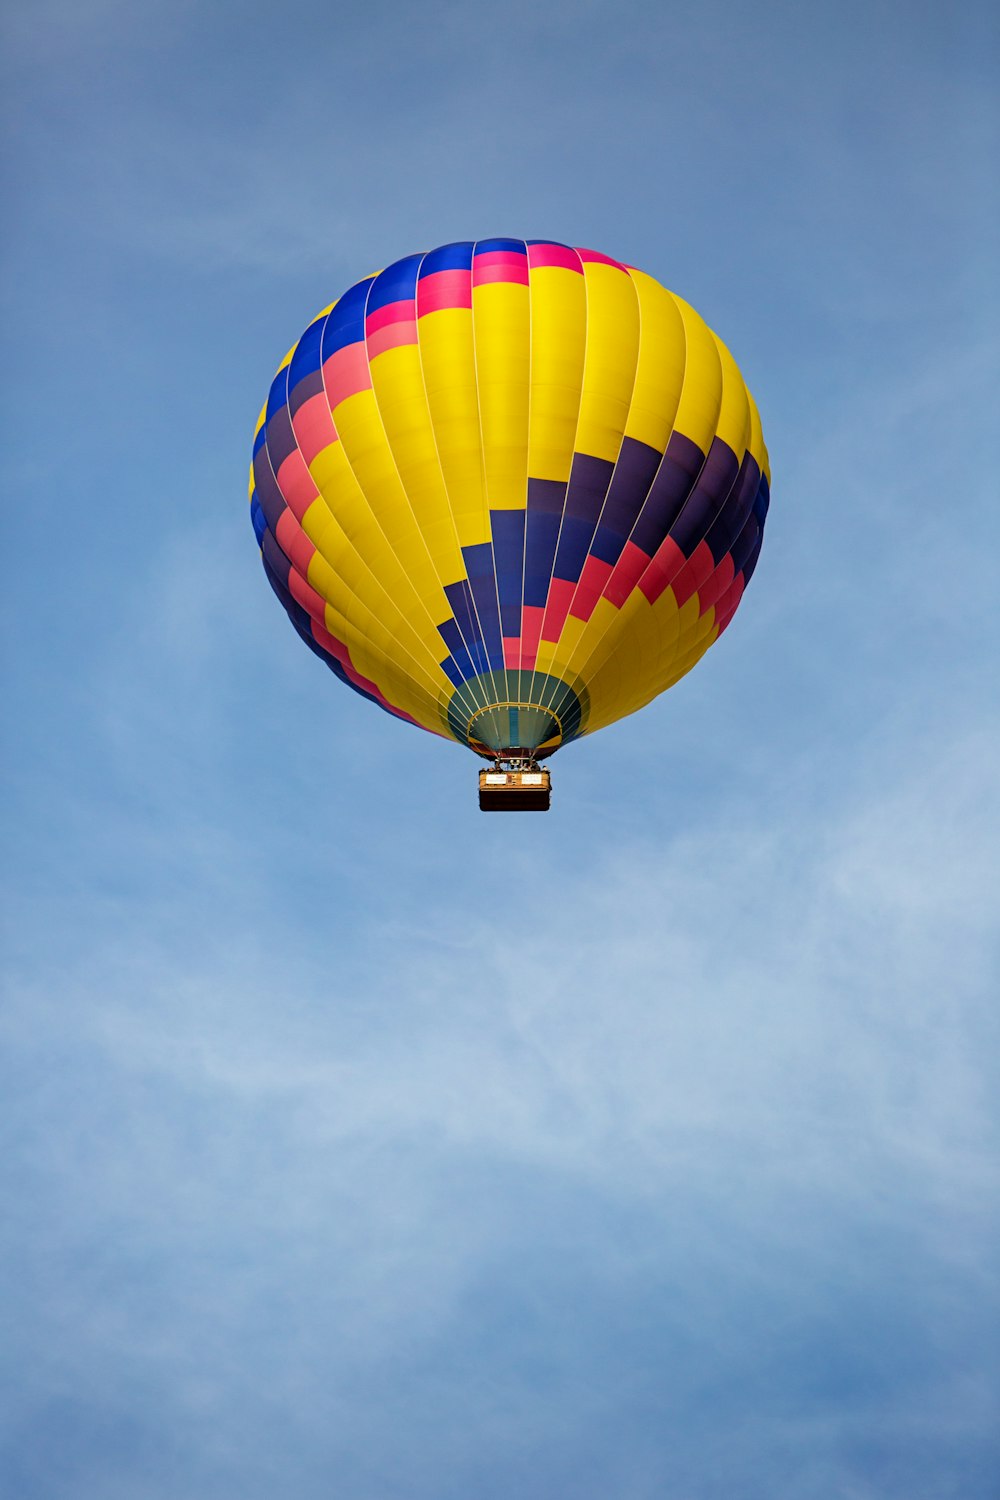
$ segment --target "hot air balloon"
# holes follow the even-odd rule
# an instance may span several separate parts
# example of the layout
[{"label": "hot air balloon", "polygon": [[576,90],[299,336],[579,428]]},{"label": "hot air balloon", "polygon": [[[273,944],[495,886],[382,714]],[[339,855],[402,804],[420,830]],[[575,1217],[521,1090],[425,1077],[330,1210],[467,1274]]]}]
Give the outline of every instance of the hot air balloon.
[{"label": "hot air balloon", "polygon": [[567,743],[635,712],[686,674],[728,627],[756,565],[769,498],[769,466],[755,404],[728,349],[690,306],[651,276],[600,253],[548,241],[498,238],[449,244],[404,258],[356,283],[312,321],[282,362],[256,427],[250,484],[251,514],[267,577],[300,637],[340,680],[395,717],[465,746],[492,763],[480,773],[480,805],[486,810],[548,807],[550,780],[542,761]]}]

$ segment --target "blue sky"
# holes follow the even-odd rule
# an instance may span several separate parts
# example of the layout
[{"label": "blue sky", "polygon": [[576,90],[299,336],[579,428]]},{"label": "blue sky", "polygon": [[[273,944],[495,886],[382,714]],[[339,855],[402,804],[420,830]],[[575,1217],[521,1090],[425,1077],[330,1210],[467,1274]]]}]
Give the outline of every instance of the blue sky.
[{"label": "blue sky", "polygon": [[[1000,1169],[995,568],[997,27],[986,4],[608,4],[207,6],[40,0],[7,18],[4,456],[7,486],[5,984],[2,1020],[0,1482],[18,1500],[327,1500],[722,1500],[993,1500],[1000,1490]],[[775,471],[762,561],[731,630],[694,673],[645,712],[557,755],[549,817],[490,820],[476,811],[473,758],[392,721],[335,683],[290,631],[262,576],[245,505],[250,433],[275,365],[314,313],[358,277],[414,249],[491,234],[544,236],[597,248],[645,268],[693,303],[732,347],[759,404]]]}]

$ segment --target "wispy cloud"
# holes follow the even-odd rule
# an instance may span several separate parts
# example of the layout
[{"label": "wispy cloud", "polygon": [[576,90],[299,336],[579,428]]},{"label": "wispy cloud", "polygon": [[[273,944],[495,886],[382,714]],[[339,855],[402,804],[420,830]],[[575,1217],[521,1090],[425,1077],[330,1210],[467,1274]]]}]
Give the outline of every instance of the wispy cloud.
[{"label": "wispy cloud", "polygon": [[[729,1452],[712,1460],[720,1485],[752,1471],[751,1493],[802,1494],[803,1473],[781,1475],[782,1447],[816,1444],[815,1492],[880,1493],[857,1449],[977,1444],[996,1361],[959,1346],[970,1316],[996,1327],[996,1019],[984,999],[997,973],[989,890],[997,830],[987,736],[938,736],[904,772],[875,764],[863,792],[837,793],[810,824],[715,826],[661,848],[641,841],[574,875],[551,859],[541,873],[550,895],[533,908],[454,895],[437,919],[415,901],[307,943],[290,912],[271,925],[239,914],[239,851],[222,852],[222,907],[176,951],[169,908],[138,926],[127,897],[117,903],[121,945],[82,943],[76,970],[25,983],[8,1014],[8,1043],[18,1057],[20,1144],[7,1161],[15,1226],[31,1238],[16,1205],[24,1202],[50,1248],[27,1277],[45,1288],[44,1335],[76,1352],[30,1361],[32,1403],[89,1378],[123,1420],[147,1409],[120,1381],[131,1365],[188,1430],[203,1409],[231,1442],[252,1408],[265,1430],[317,1382],[328,1390],[329,1441],[344,1454],[348,1426],[383,1449],[382,1482],[399,1483],[416,1440],[410,1424],[458,1410],[464,1435],[444,1444],[458,1475],[481,1471],[486,1456],[523,1481],[532,1440],[561,1453],[626,1403],[677,1401],[612,1471],[625,1494],[696,1473],[686,1425],[693,1382],[712,1381],[712,1416],[700,1415],[700,1445],[734,1422]],[[610,1389],[595,1363],[602,1338],[623,1355],[625,1308],[638,1320],[625,1391]],[[790,1359],[817,1393],[792,1415],[780,1405]],[[544,1419],[530,1417],[530,1346],[544,1364]],[[277,1365],[260,1391],[239,1375],[244,1361]],[[462,1373],[487,1348],[493,1374],[483,1388]],[[48,1281],[72,1262],[80,1284],[54,1299]],[[15,1339],[38,1338],[37,1307],[14,1318]],[[682,1347],[688,1366],[683,1388],[663,1360]],[[832,1394],[839,1379],[859,1388],[847,1406]],[[402,1424],[388,1440],[376,1409]]]}]

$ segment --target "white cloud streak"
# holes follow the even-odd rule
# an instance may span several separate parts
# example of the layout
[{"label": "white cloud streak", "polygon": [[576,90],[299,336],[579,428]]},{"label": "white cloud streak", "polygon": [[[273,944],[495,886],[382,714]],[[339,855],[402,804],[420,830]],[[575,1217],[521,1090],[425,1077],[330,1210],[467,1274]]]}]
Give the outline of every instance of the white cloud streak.
[{"label": "white cloud streak", "polygon": [[[118,955],[103,942],[46,993],[27,986],[8,1020],[27,1086],[12,1183],[29,1181],[56,1238],[49,1255],[82,1266],[84,1296],[49,1297],[45,1326],[72,1330],[73,1353],[33,1362],[32,1391],[77,1387],[80,1355],[166,1383],[185,1425],[205,1406],[232,1436],[245,1402],[265,1425],[286,1420],[316,1379],[331,1391],[319,1408],[343,1455],[385,1447],[385,1483],[415,1450],[411,1424],[453,1402],[469,1429],[438,1447],[438,1461],[469,1477],[493,1451],[521,1478],[533,1440],[562,1454],[623,1400],[644,1401],[644,1360],[664,1379],[660,1353],[637,1353],[629,1392],[610,1395],[586,1351],[618,1300],[651,1303],[665,1343],[690,1347],[689,1379],[743,1382],[746,1360],[803,1361],[822,1386],[828,1356],[879,1387],[859,1404],[827,1395],[823,1416],[772,1409],[764,1382],[753,1418],[708,1472],[731,1484],[742,1467],[778,1476],[783,1447],[819,1456],[773,1494],[880,1493],[850,1454],[851,1444],[907,1445],[927,1422],[941,1444],[974,1440],[989,1399],[987,1356],[959,1369],[949,1323],[970,1299],[995,1324],[997,1210],[996,935],[990,898],[997,830],[989,738],[973,732],[932,740],[904,773],[874,764],[864,794],[837,792],[810,821],[716,827],[660,848],[641,842],[573,875],[550,859],[543,906],[456,896],[436,920],[381,910],[317,948],[285,913],[265,946],[230,909],[219,941],[196,929],[194,951],[168,951],[169,920],[135,944],[126,901]],[[892,1338],[936,1343],[940,1365],[909,1391],[904,1359],[836,1334],[837,1308],[885,1297]],[[613,1472],[623,1494],[650,1495],[663,1475],[694,1474],[681,1427],[686,1387],[670,1377],[679,1408],[666,1422],[673,1460],[648,1436]],[[458,1369],[484,1337],[497,1363],[493,1394],[437,1372],[402,1408],[397,1373],[453,1346]],[[531,1415],[525,1374],[507,1362],[538,1338],[561,1372],[547,1439]],[[485,1310],[518,1295],[518,1264],[530,1302],[509,1330],[481,1325]],[[275,1360],[265,1393],[248,1386],[241,1367]],[[559,1329],[561,1297],[576,1287],[576,1334]],[[911,1264],[893,1289],[884,1280],[904,1245]],[[376,1415],[381,1402],[402,1426],[390,1440]],[[578,1378],[561,1361],[582,1338]],[[744,1337],[728,1324],[736,1306],[751,1321]],[[424,1454],[426,1491],[443,1472]],[[693,1494],[716,1493],[704,1471]]]}]

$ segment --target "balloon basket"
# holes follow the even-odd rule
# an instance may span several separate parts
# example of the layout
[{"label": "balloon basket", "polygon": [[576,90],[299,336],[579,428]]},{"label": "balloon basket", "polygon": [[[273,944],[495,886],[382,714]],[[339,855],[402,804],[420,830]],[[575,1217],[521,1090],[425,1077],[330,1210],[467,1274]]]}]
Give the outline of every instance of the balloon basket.
[{"label": "balloon basket", "polygon": [[550,809],[551,786],[551,776],[549,771],[535,767],[528,770],[503,770],[479,771],[479,805],[481,811],[546,811]]}]

